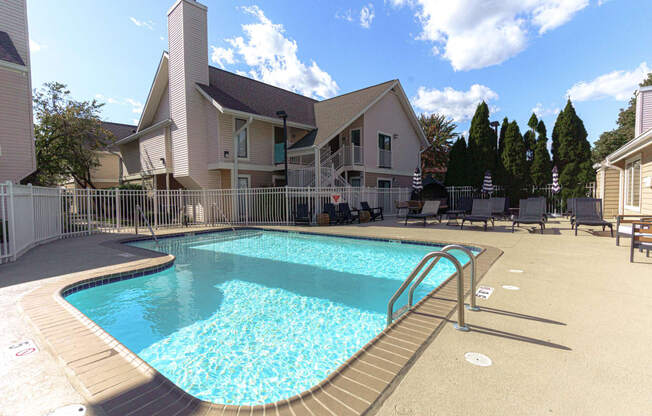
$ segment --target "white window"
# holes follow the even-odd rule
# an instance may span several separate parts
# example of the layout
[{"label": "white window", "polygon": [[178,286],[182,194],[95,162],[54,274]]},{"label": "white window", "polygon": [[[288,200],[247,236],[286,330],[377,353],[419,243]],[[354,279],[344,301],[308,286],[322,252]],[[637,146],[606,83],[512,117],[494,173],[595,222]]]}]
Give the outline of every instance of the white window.
[{"label": "white window", "polygon": [[641,162],[640,157],[637,159],[626,161],[625,172],[625,209],[631,210],[640,211],[641,183]]},{"label": "white window", "polygon": [[[239,158],[248,158],[248,128],[244,128],[235,138],[237,142],[237,153]],[[235,119],[235,130],[236,132],[242,128],[246,124],[247,120],[241,119]]]},{"label": "white window", "polygon": [[383,133],[378,133],[378,166],[382,168],[391,168],[391,136]]},{"label": "white window", "polygon": [[239,176],[238,179],[238,189],[245,189],[250,187],[250,177],[248,176]]}]

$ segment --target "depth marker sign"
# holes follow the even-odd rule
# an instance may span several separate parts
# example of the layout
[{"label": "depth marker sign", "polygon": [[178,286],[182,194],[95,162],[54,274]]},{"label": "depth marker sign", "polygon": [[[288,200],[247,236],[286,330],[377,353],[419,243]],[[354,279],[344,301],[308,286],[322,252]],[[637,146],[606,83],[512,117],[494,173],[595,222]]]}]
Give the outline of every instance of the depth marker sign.
[{"label": "depth marker sign", "polygon": [[9,351],[13,358],[20,358],[28,356],[36,352],[38,352],[38,348],[35,343],[31,340],[28,339],[21,342],[13,344],[14,345],[9,346]]},{"label": "depth marker sign", "polygon": [[479,286],[476,291],[476,292],[475,296],[482,299],[486,300],[490,297],[494,290],[492,287],[484,286]]}]

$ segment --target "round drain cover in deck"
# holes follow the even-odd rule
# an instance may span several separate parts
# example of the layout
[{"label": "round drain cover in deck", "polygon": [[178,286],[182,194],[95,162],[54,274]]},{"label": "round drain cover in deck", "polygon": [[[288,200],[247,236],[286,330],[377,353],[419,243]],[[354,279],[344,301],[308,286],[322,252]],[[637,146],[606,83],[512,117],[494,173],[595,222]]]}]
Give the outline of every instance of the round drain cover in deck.
[{"label": "round drain cover in deck", "polygon": [[509,272],[514,273],[524,273],[524,271],[519,269],[510,269]]},{"label": "round drain cover in deck", "polygon": [[59,408],[47,414],[47,416],[86,416],[86,409],[84,405],[78,404],[74,404]]},{"label": "round drain cover in deck", "polygon": [[490,358],[483,354],[474,352],[469,352],[465,354],[465,359],[469,362],[474,365],[485,367],[491,366],[492,365],[492,361]]},{"label": "round drain cover in deck", "polygon": [[503,285],[502,288],[508,290],[517,291],[515,290],[520,290],[520,288],[516,286],[510,285]]}]

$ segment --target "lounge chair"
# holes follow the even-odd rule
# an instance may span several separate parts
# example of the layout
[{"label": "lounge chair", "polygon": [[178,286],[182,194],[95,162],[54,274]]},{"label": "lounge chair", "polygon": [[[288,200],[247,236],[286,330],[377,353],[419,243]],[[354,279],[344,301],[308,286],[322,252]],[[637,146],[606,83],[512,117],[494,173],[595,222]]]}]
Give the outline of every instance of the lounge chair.
[{"label": "lounge chair", "polygon": [[463,229],[464,223],[468,221],[472,223],[477,222],[484,222],[484,229],[486,232],[488,222],[491,221],[493,228],[494,224],[494,221],[492,216],[491,203],[489,199],[473,199],[471,214],[469,215],[465,215],[462,219],[461,229]]},{"label": "lounge chair", "polygon": [[541,228],[541,233],[542,235],[545,228],[545,224],[543,218],[543,209],[541,204],[536,199],[521,199],[519,205],[519,214],[517,219],[513,220],[512,227],[512,233],[514,232],[515,226],[519,226],[521,224],[539,224]]},{"label": "lounge chair", "polygon": [[547,222],[548,219],[546,211],[547,207],[547,201],[545,197],[531,197],[526,200],[531,201],[535,201],[533,202],[540,205],[539,210],[540,210],[542,214],[541,213],[544,222]]},{"label": "lounge chair", "polygon": [[[381,207],[371,208],[368,203],[369,202],[364,201],[362,202],[361,203],[361,207],[360,211],[365,211],[369,212],[371,221],[375,221],[376,218],[379,217],[383,220],[384,220],[383,212],[383,208]],[[407,208],[407,203],[405,206],[406,210]]]},{"label": "lounge chair", "polygon": [[401,217],[401,211],[404,210],[406,216],[409,211],[409,208],[408,201],[395,201],[395,205],[397,214],[397,217]]},{"label": "lounge chair", "polygon": [[494,219],[501,218],[505,218],[509,215],[508,210],[508,205],[507,198],[501,197],[491,197],[490,200],[492,215]]},{"label": "lounge chair", "polygon": [[312,214],[309,209],[307,204],[297,204],[296,211],[293,213],[295,225],[310,225],[312,217]]},{"label": "lounge chair", "polygon": [[423,219],[423,225],[425,228],[428,218],[435,218],[439,217],[439,222],[441,222],[441,216],[438,212],[441,201],[437,200],[435,201],[425,201],[422,209],[420,213],[412,213],[408,212],[405,221],[405,225],[407,225],[408,219]]},{"label": "lounge chair", "polygon": [[611,223],[604,220],[602,216],[602,203],[601,199],[587,198],[583,198],[575,200],[575,218],[574,222],[575,236],[580,225],[597,226],[601,226],[603,231],[608,227],[610,228],[611,237],[613,237],[613,227]]},{"label": "lounge chair", "polygon": [[351,224],[356,220],[360,223],[359,210],[355,209],[351,210],[348,203],[339,203],[338,208],[340,216],[340,222]]},{"label": "lounge chair", "polygon": [[329,218],[329,222],[332,226],[332,224],[336,224],[340,222],[339,216],[337,214],[334,204],[330,203],[325,203],[324,206],[323,213],[328,214]]},{"label": "lounge chair", "polygon": [[634,253],[635,249],[646,250],[646,256],[649,257],[650,251],[652,248],[652,222],[644,221],[632,222],[632,232],[630,248],[630,262],[634,262]]},{"label": "lounge chair", "polygon": [[638,222],[652,222],[652,216],[636,215],[618,215],[616,218],[616,246],[619,246],[620,238],[621,236],[626,237],[631,237],[633,228],[633,223]]}]

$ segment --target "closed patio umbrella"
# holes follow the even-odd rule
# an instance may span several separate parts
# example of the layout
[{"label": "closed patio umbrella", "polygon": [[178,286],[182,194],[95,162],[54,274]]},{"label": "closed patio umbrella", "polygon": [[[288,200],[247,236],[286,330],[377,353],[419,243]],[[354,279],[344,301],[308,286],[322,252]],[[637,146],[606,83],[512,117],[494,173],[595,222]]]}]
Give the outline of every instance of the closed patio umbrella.
[{"label": "closed patio umbrella", "polygon": [[485,174],[483,182],[482,191],[488,193],[492,193],[494,190],[494,185],[493,187],[491,173],[488,169],[485,173]]},{"label": "closed patio umbrella", "polygon": [[559,193],[561,189],[560,187],[559,180],[558,170],[557,166],[554,166],[552,172],[552,192],[555,194]]},{"label": "closed patio umbrella", "polygon": [[412,182],[413,193],[412,191],[413,198],[417,198],[415,197],[420,194],[420,193],[423,189],[422,180],[421,174],[419,168],[416,168],[414,173],[413,176],[413,184]]}]

